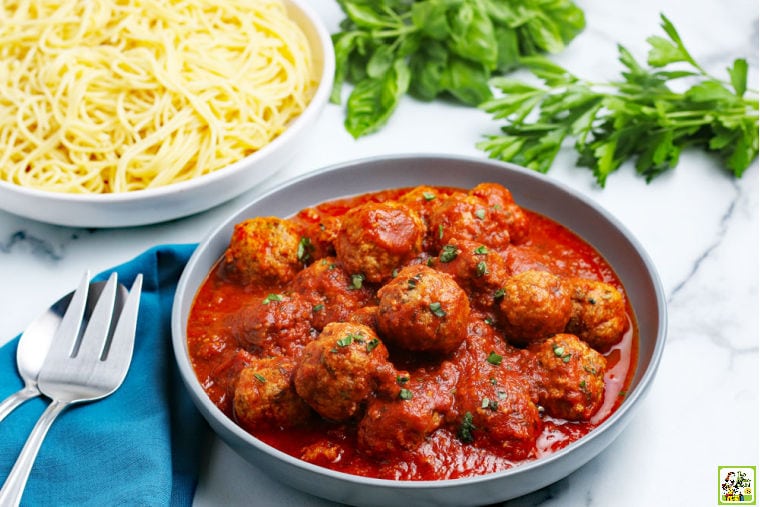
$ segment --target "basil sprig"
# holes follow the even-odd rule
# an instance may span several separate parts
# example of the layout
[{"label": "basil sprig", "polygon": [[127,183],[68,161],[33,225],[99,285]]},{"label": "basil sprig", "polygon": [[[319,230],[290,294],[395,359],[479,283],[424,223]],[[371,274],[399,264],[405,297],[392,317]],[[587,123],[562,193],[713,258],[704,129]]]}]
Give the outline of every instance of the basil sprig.
[{"label": "basil sprig", "polygon": [[356,138],[375,132],[385,125],[403,96],[407,93],[427,102],[444,95],[471,106],[476,106],[493,97],[488,81],[493,75],[502,74],[519,66],[521,57],[548,52],[559,53],[585,26],[585,13],[570,0],[514,0],[507,2],[495,0],[338,0],[346,17],[333,37],[336,59],[336,70],[331,102],[341,104],[341,93],[345,81],[354,84],[346,105],[345,129]]}]

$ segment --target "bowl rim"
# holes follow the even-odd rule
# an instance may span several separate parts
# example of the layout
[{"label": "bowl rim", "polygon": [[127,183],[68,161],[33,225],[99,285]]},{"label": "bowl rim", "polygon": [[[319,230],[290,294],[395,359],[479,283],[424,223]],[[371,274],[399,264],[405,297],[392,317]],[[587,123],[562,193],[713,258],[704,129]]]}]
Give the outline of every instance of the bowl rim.
[{"label": "bowl rim", "polygon": [[308,20],[308,28],[316,33],[321,53],[322,70],[315,76],[320,80],[317,88],[305,108],[287,127],[284,131],[260,149],[237,161],[211,172],[186,180],[158,187],[124,192],[76,194],[52,191],[18,185],[4,180],[0,180],[0,191],[5,191],[38,200],[55,201],[62,203],[92,204],[148,201],[177,193],[188,192],[213,183],[244,170],[253,161],[264,159],[298,135],[300,131],[308,127],[315,116],[319,115],[323,107],[329,100],[333,85],[336,62],[332,38],[321,18],[307,0],[282,0],[288,10],[294,7],[304,14],[303,18]]},{"label": "bowl rim", "polygon": [[[198,245],[188,261],[178,283],[173,304],[171,320],[172,341],[176,362],[191,396],[214,416],[215,421],[233,434],[258,450],[290,465],[317,475],[360,485],[412,490],[433,488],[443,489],[491,481],[498,478],[529,473],[535,469],[562,460],[578,448],[601,437],[625,418],[634,405],[647,394],[658,369],[665,348],[667,329],[667,302],[661,280],[653,260],[640,242],[623,223],[599,204],[564,183],[512,163],[463,155],[420,152],[412,153],[375,155],[335,163],[291,178],[254,197],[236,210],[208,233]],[[183,331],[185,323],[181,322],[183,297],[194,298],[198,287],[193,287],[192,293],[188,293],[190,272],[195,269],[212,240],[233,223],[250,207],[296,184],[353,167],[382,162],[396,162],[423,159],[453,161],[488,165],[516,172],[537,180],[577,199],[615,227],[637,253],[648,274],[655,294],[659,317],[651,357],[635,387],[629,391],[620,406],[587,434],[564,447],[549,454],[500,471],[460,478],[433,480],[406,480],[384,479],[356,475],[330,469],[301,460],[265,443],[243,429],[212,403],[196,378],[187,354],[186,337]]]}]

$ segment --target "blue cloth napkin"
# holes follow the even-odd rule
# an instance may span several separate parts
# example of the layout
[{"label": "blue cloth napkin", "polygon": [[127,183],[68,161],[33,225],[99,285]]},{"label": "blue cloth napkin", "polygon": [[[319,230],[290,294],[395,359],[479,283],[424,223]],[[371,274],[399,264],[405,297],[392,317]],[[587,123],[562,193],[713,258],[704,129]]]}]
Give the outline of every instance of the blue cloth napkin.
[{"label": "blue cloth napkin", "polygon": [[[171,343],[170,318],[174,294],[181,273],[196,244],[158,246],[148,250],[132,260],[98,275],[95,279],[104,279],[113,271],[118,272],[119,280],[129,288],[137,273],[143,272],[144,278],[133,361],[124,383],[114,394],[98,402],[71,406],[62,413],[53,425],[41,447],[22,499],[22,505],[41,506],[191,505],[197,482],[200,451],[209,430],[185,390],[175,365]],[[0,480],[4,482],[33,426],[48,402],[39,398],[25,403],[0,423]],[[0,400],[22,387],[16,368],[17,338],[0,348]]]}]

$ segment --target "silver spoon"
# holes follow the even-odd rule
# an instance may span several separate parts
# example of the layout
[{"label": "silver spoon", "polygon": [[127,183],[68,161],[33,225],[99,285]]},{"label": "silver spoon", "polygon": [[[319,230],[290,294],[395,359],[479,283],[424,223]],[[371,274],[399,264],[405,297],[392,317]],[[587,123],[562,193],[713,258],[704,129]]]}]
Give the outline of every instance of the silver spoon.
[{"label": "silver spoon", "polygon": [[[18,372],[25,384],[22,389],[11,395],[0,403],[0,421],[24,402],[40,395],[37,383],[39,372],[47,354],[52,340],[68,307],[74,292],[74,290],[61,298],[32,322],[20,336],[17,348],[17,366]],[[102,281],[90,283],[85,315],[89,316],[106,282]]]}]

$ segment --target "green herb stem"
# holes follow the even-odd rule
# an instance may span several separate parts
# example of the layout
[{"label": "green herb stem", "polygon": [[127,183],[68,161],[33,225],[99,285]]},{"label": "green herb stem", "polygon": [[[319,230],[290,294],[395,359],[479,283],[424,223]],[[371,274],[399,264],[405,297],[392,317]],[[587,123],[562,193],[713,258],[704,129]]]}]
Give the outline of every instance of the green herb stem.
[{"label": "green herb stem", "polygon": [[[501,134],[488,136],[476,146],[495,158],[516,163],[540,172],[548,171],[567,137],[575,138],[574,146],[579,155],[576,165],[591,168],[600,187],[604,186],[609,175],[629,160],[633,160],[636,171],[645,177],[647,182],[677,165],[682,149],[692,147],[716,153],[726,170],[740,178],[758,155],[758,93],[747,88],[747,61],[739,58],[727,69],[730,80],[713,77],[698,64],[686,49],[674,26],[665,16],[661,16],[662,27],[668,37],[649,37],[648,66],[640,64],[623,46],[618,46],[619,60],[624,67],[623,80],[601,83],[581,80],[546,58],[537,56],[521,60],[543,83],[543,87],[504,78],[491,80],[492,85],[503,93],[479,106],[498,120],[505,120]],[[682,93],[668,87],[674,80],[689,79],[690,86]],[[688,64],[692,70],[683,70],[683,64]]]}]

